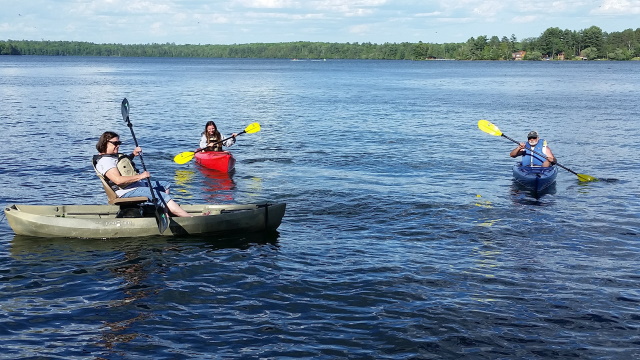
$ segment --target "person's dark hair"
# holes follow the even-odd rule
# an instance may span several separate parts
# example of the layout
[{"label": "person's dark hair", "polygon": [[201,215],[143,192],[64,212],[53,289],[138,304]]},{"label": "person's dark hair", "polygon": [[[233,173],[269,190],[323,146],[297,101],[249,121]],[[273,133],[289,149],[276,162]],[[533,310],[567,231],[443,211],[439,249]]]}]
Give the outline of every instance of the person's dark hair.
[{"label": "person's dark hair", "polygon": [[115,132],[107,131],[102,134],[96,145],[96,148],[99,153],[103,153],[106,152],[107,148],[107,143],[112,139],[118,137],[119,139],[119,135]]},{"label": "person's dark hair", "polygon": [[202,134],[208,136],[207,133],[207,128],[211,125],[213,125],[215,129],[214,136],[216,141],[217,141],[221,139],[221,135],[214,121],[208,121],[205,125],[205,126],[204,130]]}]

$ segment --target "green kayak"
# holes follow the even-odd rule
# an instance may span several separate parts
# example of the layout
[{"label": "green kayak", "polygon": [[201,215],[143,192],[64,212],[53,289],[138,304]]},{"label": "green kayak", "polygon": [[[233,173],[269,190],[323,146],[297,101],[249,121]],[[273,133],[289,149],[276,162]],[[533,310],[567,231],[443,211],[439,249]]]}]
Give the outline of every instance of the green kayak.
[{"label": "green kayak", "polygon": [[[100,238],[112,238],[166,235],[171,236],[205,234],[235,234],[275,230],[279,227],[285,212],[286,204],[267,204],[233,205],[182,205],[183,209],[195,216],[191,217],[171,217],[168,229],[161,234],[152,211],[140,211],[136,214],[122,212],[119,205],[12,205],[5,207],[5,214],[9,224],[17,235],[45,237]],[[210,215],[200,215],[207,212]]]}]

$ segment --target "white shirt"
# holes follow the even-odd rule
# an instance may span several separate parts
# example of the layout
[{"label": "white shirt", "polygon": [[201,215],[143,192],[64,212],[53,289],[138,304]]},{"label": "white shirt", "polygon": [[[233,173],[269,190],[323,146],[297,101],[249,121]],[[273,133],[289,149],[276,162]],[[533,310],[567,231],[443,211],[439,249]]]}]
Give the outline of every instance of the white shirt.
[{"label": "white shirt", "polygon": [[[208,142],[208,138],[207,135],[203,134],[201,137],[200,142],[200,148],[203,149],[207,146]],[[232,137],[222,143],[223,146],[229,147],[236,143],[236,139]]]},{"label": "white shirt", "polygon": [[[102,174],[106,179],[106,172],[113,168],[117,168],[117,164],[118,160],[116,157],[110,156],[103,156],[96,164],[96,168],[100,174]],[[143,187],[147,186],[147,183],[142,181],[137,181],[127,186],[126,189],[119,189],[115,191],[116,195],[119,197],[126,193],[139,187]]]}]

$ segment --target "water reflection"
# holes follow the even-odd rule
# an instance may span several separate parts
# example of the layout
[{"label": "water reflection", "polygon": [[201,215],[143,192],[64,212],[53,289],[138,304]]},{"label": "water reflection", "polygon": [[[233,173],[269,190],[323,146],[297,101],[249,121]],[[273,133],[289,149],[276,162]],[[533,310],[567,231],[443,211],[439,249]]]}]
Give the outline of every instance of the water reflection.
[{"label": "water reflection", "polygon": [[[237,249],[243,250],[255,245],[272,245],[277,246],[277,242],[280,235],[278,231],[269,231],[238,235],[216,236],[205,235],[168,237],[164,236],[156,236],[137,238],[123,238],[104,240],[69,238],[48,238],[19,235],[14,235],[10,245],[10,254],[13,259],[21,261],[27,261],[36,264],[44,262],[73,260],[77,261],[89,260],[99,253],[135,254],[142,249],[160,254],[169,251],[181,251],[182,246],[198,247],[204,250]],[[136,256],[130,259],[138,259]]]},{"label": "water reflection", "polygon": [[[139,308],[131,308],[131,304],[138,304],[140,300],[155,294],[159,290],[149,279],[163,267],[156,264],[163,262],[154,250],[162,254],[169,244],[163,238],[143,239],[132,238],[121,241],[74,239],[44,238],[15,235],[11,244],[11,256],[36,272],[48,269],[47,276],[54,276],[63,283],[70,284],[65,296],[58,299],[64,305],[73,303],[76,298],[100,298],[102,301],[93,301],[91,305],[71,311],[65,320],[70,324],[81,323],[88,325],[96,331],[91,337],[93,345],[106,351],[111,352],[121,344],[130,342],[144,335],[130,329],[152,316]],[[35,299],[47,300],[48,286],[31,290],[25,296]],[[108,264],[95,260],[97,255],[102,259],[109,259]],[[55,264],[66,264],[62,267],[56,267]],[[90,319],[96,319],[92,325]]]},{"label": "water reflection", "polygon": [[203,189],[205,192],[205,199],[207,203],[223,202],[228,201],[233,201],[234,198],[232,190],[236,187],[232,177],[235,172],[235,169],[228,173],[210,169],[200,166],[197,167],[205,177]]},{"label": "water reflection", "polygon": [[174,179],[174,184],[176,184],[177,192],[181,198],[186,199],[193,199],[193,194],[192,187],[193,189],[192,181],[196,173],[192,170],[175,170]]},{"label": "water reflection", "polygon": [[[194,193],[200,193],[204,192],[204,201],[207,203],[229,202],[234,200],[233,191],[236,185],[232,177],[235,171],[229,173],[217,171],[200,166],[197,166],[197,171],[189,169],[183,169],[175,170],[174,181],[177,189],[176,193],[179,199],[186,199],[191,200],[195,198]],[[195,184],[200,181],[201,177],[198,176],[198,172],[205,176],[201,184]]]},{"label": "water reflection", "polygon": [[612,184],[624,184],[628,182],[618,180],[618,179],[609,178],[609,179],[599,177],[597,181],[590,182],[586,182],[576,181],[576,183],[569,186],[568,189],[571,189],[577,191],[577,193],[585,195],[595,191],[602,191],[602,187],[605,183]]},{"label": "water reflection", "polygon": [[[491,227],[503,219],[489,218],[485,216],[481,216],[478,220],[474,221],[478,226]],[[482,209],[493,209],[494,207],[492,202],[483,198],[481,194],[477,194],[476,199],[474,205]]]},{"label": "water reflection", "polygon": [[541,191],[536,191],[531,189],[524,186],[519,183],[514,179],[512,182],[511,190],[511,194],[513,198],[515,203],[537,205],[541,204],[539,201],[543,196],[548,195],[555,195],[557,191],[557,183],[555,182],[543,190]]},{"label": "water reflection", "polygon": [[[40,285],[22,289],[17,297],[29,298],[32,306],[22,312],[25,319],[48,316],[42,309],[49,308],[51,313],[59,312],[63,308],[69,308],[64,324],[66,331],[73,328],[73,324],[83,324],[82,336],[92,339],[86,345],[89,350],[93,346],[105,352],[104,356],[108,357],[119,351],[123,344],[130,343],[149,336],[139,329],[145,329],[144,323],[161,317],[156,308],[148,304],[158,304],[154,298],[167,291],[176,290],[166,280],[166,274],[180,264],[202,258],[198,254],[214,252],[223,249],[238,249],[242,251],[254,246],[267,245],[277,247],[278,231],[231,237],[188,237],[167,239],[161,236],[156,237],[104,240],[45,238],[15,235],[10,246],[11,257],[18,262],[13,265],[28,268],[30,272],[57,280],[50,284],[45,280],[39,281]],[[48,296],[52,289],[60,287],[64,283],[66,296],[55,298],[56,307],[49,305],[52,301]],[[80,302],[76,299],[94,299]],[[30,331],[34,331],[38,325],[33,325]],[[15,282],[22,281],[20,276]],[[87,329],[92,329],[90,336]]]}]

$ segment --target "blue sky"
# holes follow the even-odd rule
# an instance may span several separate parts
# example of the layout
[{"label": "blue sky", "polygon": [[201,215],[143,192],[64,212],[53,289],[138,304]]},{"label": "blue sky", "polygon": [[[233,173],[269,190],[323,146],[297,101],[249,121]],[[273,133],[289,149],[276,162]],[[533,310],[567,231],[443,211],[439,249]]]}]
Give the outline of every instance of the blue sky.
[{"label": "blue sky", "polygon": [[161,43],[192,44],[230,44],[283,42],[298,41],[394,43],[419,41],[433,43],[466,42],[469,38],[484,35],[501,37],[515,35],[518,40],[539,36],[549,27],[574,30],[582,30],[594,25],[607,32],[640,28],[640,0],[540,0],[534,1],[512,0],[243,0],[21,0],[0,0],[0,40],[60,40],[131,44]]}]

